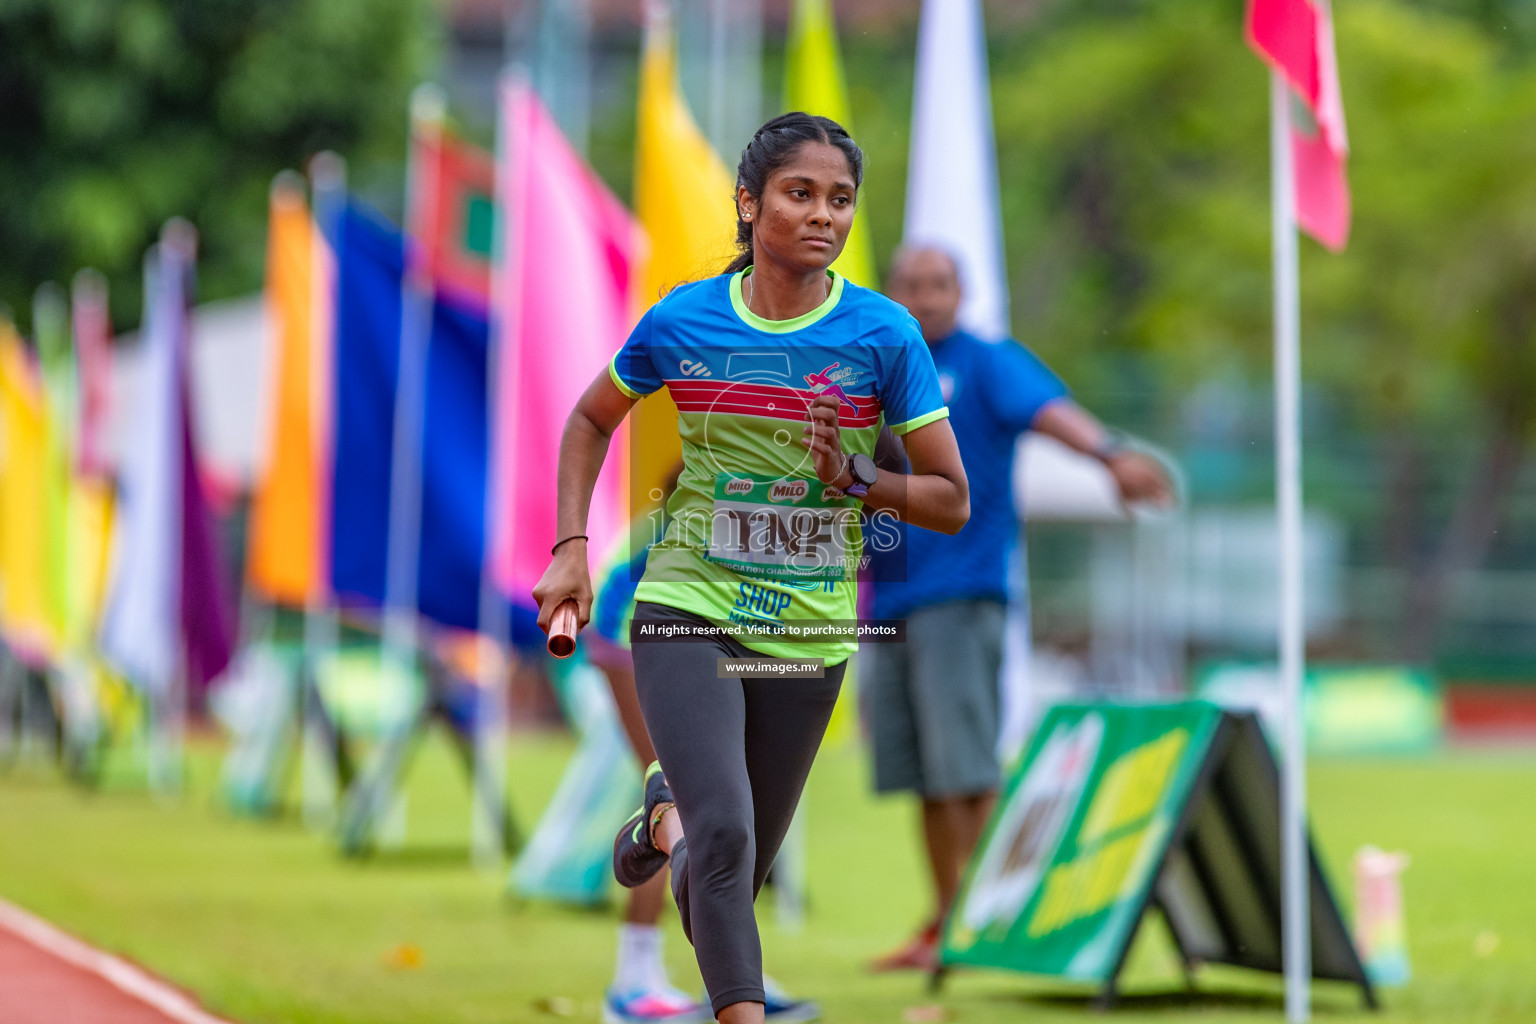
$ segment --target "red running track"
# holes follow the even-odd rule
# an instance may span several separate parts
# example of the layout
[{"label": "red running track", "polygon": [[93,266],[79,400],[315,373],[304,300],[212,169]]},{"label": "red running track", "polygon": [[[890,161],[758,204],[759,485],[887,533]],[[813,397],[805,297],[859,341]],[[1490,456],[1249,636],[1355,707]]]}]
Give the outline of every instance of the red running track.
[{"label": "red running track", "polygon": [[202,1010],[188,996],[130,963],[90,947],[4,900],[0,900],[0,1021],[4,1024],[230,1024]]}]

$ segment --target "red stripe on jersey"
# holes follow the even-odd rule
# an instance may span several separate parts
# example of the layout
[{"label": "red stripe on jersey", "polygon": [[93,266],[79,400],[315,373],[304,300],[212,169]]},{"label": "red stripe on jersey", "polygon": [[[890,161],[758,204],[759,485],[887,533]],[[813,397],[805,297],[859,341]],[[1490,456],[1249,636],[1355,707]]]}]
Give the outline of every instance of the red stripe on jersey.
[{"label": "red stripe on jersey", "polygon": [[[785,404],[769,410],[766,404],[740,403],[727,400],[713,401],[694,401],[674,399],[679,412],[705,415],[713,413],[771,418],[804,423],[806,419],[805,407]],[[879,422],[879,412],[856,415],[845,412],[840,413],[839,422],[840,427],[853,429],[876,426]]]},{"label": "red stripe on jersey", "polygon": [[[782,386],[745,382],[726,382],[689,379],[664,381],[680,411],[706,412],[711,410],[792,419],[801,419],[812,400],[818,396],[814,392]],[[880,417],[881,403],[874,395],[846,395],[858,413],[841,412],[840,419],[844,426],[857,427],[875,425]]]}]

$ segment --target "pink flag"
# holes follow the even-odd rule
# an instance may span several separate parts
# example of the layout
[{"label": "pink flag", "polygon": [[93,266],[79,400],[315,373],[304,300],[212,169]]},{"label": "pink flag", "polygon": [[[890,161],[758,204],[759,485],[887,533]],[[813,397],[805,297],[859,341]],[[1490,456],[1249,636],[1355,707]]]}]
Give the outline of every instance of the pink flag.
[{"label": "pink flag", "polygon": [[76,354],[77,394],[77,439],[75,471],[84,478],[104,478],[109,472],[106,448],[109,425],[112,376],[111,326],[109,318],[105,278],[93,271],[81,270],[74,278],[72,319]]},{"label": "pink flag", "polygon": [[1345,152],[1329,144],[1325,133],[1320,130],[1310,134],[1299,129],[1292,129],[1293,168],[1296,196],[1296,217],[1298,226],[1331,251],[1341,251],[1347,243],[1351,219],[1351,203],[1345,164]]},{"label": "pink flag", "polygon": [[1245,22],[1245,34],[1248,44],[1263,59],[1281,73],[1291,88],[1310,106],[1316,106],[1318,92],[1317,31],[1320,12],[1311,0],[1249,0]]},{"label": "pink flag", "polygon": [[[548,564],[556,535],[556,468],[561,434],[579,397],[624,342],[633,323],[631,291],[644,238],[636,222],[562,136],[556,124],[525,82],[511,77],[500,89],[502,155],[497,184],[503,227],[501,260],[493,273],[493,335],[496,394],[492,413],[491,517],[488,551],[493,579],[504,592],[523,601]],[[623,526],[626,440],[616,434],[592,498],[587,525],[590,552],[598,558]]]},{"label": "pink flag", "polygon": [[1311,126],[1292,125],[1292,149],[1298,226],[1328,248],[1338,252],[1347,244],[1352,208],[1345,167],[1348,150],[1330,10],[1325,0],[1249,0],[1245,25],[1246,40],[1256,53],[1282,75],[1310,117]]}]

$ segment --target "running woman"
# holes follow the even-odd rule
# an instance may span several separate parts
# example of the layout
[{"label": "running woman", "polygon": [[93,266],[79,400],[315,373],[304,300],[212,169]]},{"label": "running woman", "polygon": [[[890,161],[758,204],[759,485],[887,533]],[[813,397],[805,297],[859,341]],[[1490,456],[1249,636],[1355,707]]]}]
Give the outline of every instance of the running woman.
[{"label": "running woman", "polygon": [[[566,423],[559,460],[558,537],[551,564],[534,591],[544,629],[558,604],[574,598],[583,625],[593,603],[584,531],[591,494],[612,435],[637,400],[666,386],[677,404],[684,468],[668,507],[669,523],[647,559],[631,626],[637,694],[657,762],[647,772],[645,804],[622,828],[615,842],[615,875],[627,887],[642,885],[671,861],[673,892],[717,1019],[727,1024],[762,1023],[765,997],[753,902],[785,836],[857,640],[825,630],[855,618],[856,570],[863,544],[858,508],[947,533],[957,533],[969,515],[967,483],[930,354],[912,317],[897,304],[830,271],[847,238],[862,178],[863,154],[839,124],[797,112],[776,117],[758,131],[741,156],[736,195],[740,255],[722,275],[675,288],[645,315],[608,368],[589,387]],[[905,438],[912,476],[877,471],[869,455],[883,423]],[[785,677],[789,657],[822,659],[820,678]],[[840,396],[800,387],[808,376],[836,383]],[[756,658],[762,667],[745,675],[731,663]],[[710,627],[723,621],[735,625],[729,636]],[[796,642],[808,630],[821,639]]]},{"label": "running woman", "polygon": [[[673,986],[668,979],[663,953],[663,934],[658,924],[664,902],[665,873],[658,872],[653,878],[630,891],[619,932],[613,982],[605,994],[602,1016],[604,1024],[698,1024],[711,1016],[698,1001]],[[636,586],[644,570],[651,538],[644,535],[645,521],[643,515],[605,560],[599,571],[591,619],[582,637],[586,659],[601,670],[609,683],[626,737],[642,771],[655,759],[639,708],[628,636]]]},{"label": "running woman", "polygon": [[[636,691],[629,633],[637,584],[642,577],[650,547],[662,531],[655,529],[649,516],[657,508],[640,515],[599,567],[591,619],[582,635],[586,659],[601,670],[608,680],[626,736],[643,772],[655,757],[644,723]],[[664,870],[630,892],[619,933],[614,979],[604,998],[603,1024],[695,1024],[713,1018],[711,1011],[669,983],[663,956],[663,934],[657,925],[663,907],[666,876]],[[820,1010],[814,1003],[792,997],[765,975],[765,1018],[768,1024],[798,1024],[818,1018]],[[671,494],[682,467],[679,462],[662,493]]]}]

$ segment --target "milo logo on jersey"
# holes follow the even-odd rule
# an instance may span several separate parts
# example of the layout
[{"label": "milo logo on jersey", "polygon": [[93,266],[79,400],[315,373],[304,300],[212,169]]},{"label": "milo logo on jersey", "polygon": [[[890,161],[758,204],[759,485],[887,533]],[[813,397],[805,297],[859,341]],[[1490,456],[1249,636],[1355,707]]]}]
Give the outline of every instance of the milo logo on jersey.
[{"label": "milo logo on jersey", "polygon": [[773,477],[723,473],[716,478],[713,512],[709,526],[708,559],[747,576],[784,580],[841,580],[847,568],[849,522],[856,514],[852,500],[830,491],[812,477]]},{"label": "milo logo on jersey", "polygon": [[808,481],[799,478],[799,480],[777,481],[771,484],[768,491],[768,499],[770,503],[781,503],[786,502],[797,503],[808,495],[810,489]]}]

